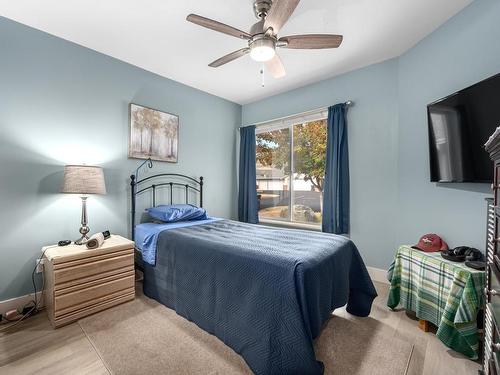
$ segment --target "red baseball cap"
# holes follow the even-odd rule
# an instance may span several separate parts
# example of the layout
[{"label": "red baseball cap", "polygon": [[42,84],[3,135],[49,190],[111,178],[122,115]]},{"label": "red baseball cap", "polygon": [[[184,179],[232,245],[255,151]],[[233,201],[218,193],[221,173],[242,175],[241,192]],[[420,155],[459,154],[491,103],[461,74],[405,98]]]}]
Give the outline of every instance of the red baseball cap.
[{"label": "red baseball cap", "polygon": [[430,233],[432,234],[426,234],[421,237],[417,245],[411,247],[426,252],[435,252],[448,250],[448,246],[446,242],[440,237],[436,234]]}]

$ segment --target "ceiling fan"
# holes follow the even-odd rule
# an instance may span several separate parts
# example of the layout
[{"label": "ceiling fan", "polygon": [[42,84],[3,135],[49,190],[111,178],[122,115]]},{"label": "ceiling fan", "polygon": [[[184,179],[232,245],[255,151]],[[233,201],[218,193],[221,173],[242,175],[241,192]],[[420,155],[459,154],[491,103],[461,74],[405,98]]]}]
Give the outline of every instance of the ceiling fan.
[{"label": "ceiling fan", "polygon": [[280,58],[276,53],[276,48],[303,49],[322,49],[339,47],[343,39],[343,35],[319,34],[297,35],[278,37],[278,33],[293,13],[300,0],[254,0],[254,12],[259,21],[252,26],[249,33],[211,19],[193,14],[187,16],[186,21],[235,37],[248,41],[248,46],[228,54],[210,63],[210,67],[219,67],[249,53],[252,59],[258,62],[264,62],[267,68],[275,78],[283,77],[286,73]]}]

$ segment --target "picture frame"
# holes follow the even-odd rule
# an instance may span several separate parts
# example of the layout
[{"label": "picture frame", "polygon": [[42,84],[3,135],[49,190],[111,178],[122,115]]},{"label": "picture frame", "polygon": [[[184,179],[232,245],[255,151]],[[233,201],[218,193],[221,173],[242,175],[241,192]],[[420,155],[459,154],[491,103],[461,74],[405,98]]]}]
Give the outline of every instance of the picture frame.
[{"label": "picture frame", "polygon": [[156,161],[162,161],[174,163],[178,163],[179,123],[179,116],[144,106],[133,103],[129,104],[129,133],[128,158],[145,159],[151,158]]}]

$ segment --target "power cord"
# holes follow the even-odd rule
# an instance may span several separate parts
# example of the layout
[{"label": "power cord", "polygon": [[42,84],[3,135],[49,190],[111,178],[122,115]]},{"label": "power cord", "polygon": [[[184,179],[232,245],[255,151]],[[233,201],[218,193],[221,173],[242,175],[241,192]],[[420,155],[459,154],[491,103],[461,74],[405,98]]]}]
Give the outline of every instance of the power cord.
[{"label": "power cord", "polygon": [[[37,289],[35,277],[36,271],[39,266],[43,260],[44,258],[45,252],[50,248],[52,248],[56,246],[52,246],[44,249],[39,259],[32,272],[32,283],[34,291],[34,301],[35,313],[39,311],[39,306],[38,302]],[[41,290],[43,294],[45,284],[45,278],[43,272],[42,273],[42,286]]]},{"label": "power cord", "polygon": [[[34,299],[29,302],[22,307],[22,316],[14,320],[10,320],[4,317],[5,321],[12,323],[0,329],[0,334],[12,328],[17,325],[26,318],[30,316],[34,315],[42,310],[42,308],[40,308],[37,293],[38,293],[37,288],[35,277],[36,271],[40,265],[42,261],[47,250],[57,246],[52,246],[44,249],[35,266],[32,272],[31,278],[34,291]],[[42,271],[42,286],[41,291],[43,296],[45,284],[45,277]],[[29,310],[25,312],[30,304],[33,304]]]},{"label": "power cord", "polygon": [[2,333],[9,330],[17,325],[26,318],[32,315],[33,315],[33,311],[35,310],[35,306],[33,306],[31,310],[30,310],[26,313],[16,320],[11,320],[4,318],[7,321],[12,323],[0,329],[0,333]]}]

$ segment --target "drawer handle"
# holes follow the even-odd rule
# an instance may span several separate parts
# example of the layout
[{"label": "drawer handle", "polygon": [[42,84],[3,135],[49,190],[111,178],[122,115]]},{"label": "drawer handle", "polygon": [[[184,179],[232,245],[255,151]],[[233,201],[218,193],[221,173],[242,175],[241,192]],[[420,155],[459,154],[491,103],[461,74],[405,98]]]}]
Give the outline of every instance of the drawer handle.
[{"label": "drawer handle", "polygon": [[[494,289],[490,290],[486,288],[485,289],[485,294],[493,296],[497,296],[500,295],[500,291],[498,291]],[[499,343],[498,345],[500,345]],[[500,349],[500,346],[499,347]]]}]

